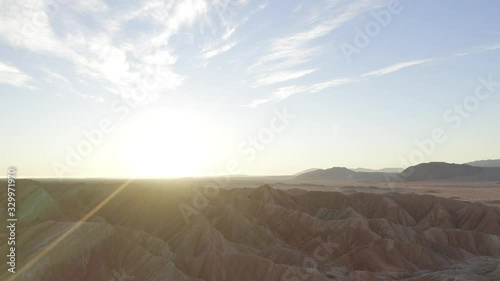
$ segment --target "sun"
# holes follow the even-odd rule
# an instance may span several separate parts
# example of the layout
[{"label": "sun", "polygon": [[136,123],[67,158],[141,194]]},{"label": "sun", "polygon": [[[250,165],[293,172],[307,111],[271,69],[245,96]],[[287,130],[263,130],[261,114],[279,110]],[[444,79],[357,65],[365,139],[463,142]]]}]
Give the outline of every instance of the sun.
[{"label": "sun", "polygon": [[142,113],[132,118],[124,130],[122,141],[121,158],[130,169],[135,177],[177,177],[198,176],[206,174],[210,160],[214,156],[212,152],[215,144],[207,137],[217,131],[214,125],[209,122],[206,118],[189,111],[156,111]]}]

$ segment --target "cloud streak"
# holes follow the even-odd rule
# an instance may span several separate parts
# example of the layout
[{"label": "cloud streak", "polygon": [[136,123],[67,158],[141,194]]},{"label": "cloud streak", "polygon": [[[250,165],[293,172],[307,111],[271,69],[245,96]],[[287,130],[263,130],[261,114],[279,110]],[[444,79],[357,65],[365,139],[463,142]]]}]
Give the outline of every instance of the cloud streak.
[{"label": "cloud streak", "polygon": [[278,88],[277,90],[273,92],[269,98],[259,99],[255,100],[248,104],[248,107],[255,108],[267,103],[285,100],[293,95],[308,93],[316,93],[324,90],[359,81],[362,79],[370,77],[378,77],[390,74],[411,67],[431,62],[436,59],[423,59],[421,60],[415,60],[397,63],[386,67],[368,72],[357,77],[345,78],[340,78],[305,86],[301,86],[295,85]]},{"label": "cloud streak", "polygon": [[247,107],[255,108],[267,103],[285,100],[293,95],[308,93],[316,93],[331,88],[359,81],[364,78],[373,77],[379,77],[400,71],[407,68],[431,62],[435,60],[435,57],[430,59],[426,59],[407,61],[398,63],[379,69],[368,72],[357,77],[345,78],[340,78],[305,86],[301,86],[295,85],[278,88],[277,90],[273,92],[269,98],[265,98],[257,99],[249,103]]},{"label": "cloud streak", "polygon": [[473,54],[476,54],[490,51],[494,51],[500,49],[500,44],[489,44],[491,45],[486,45],[478,47],[468,51],[465,51],[457,53],[453,56],[457,57],[466,56]]},{"label": "cloud streak", "polygon": [[346,84],[355,82],[357,80],[353,78],[338,78],[340,79],[335,79],[324,82],[317,83],[309,85],[293,85],[289,86],[281,87],[274,91],[270,97],[257,99],[248,104],[247,107],[256,108],[267,103],[276,102],[284,100],[292,96],[292,95],[310,93],[316,93],[322,91],[326,89],[332,88]]},{"label": "cloud streak", "polygon": [[434,62],[441,60],[464,56],[490,51],[500,50],[500,44],[492,44],[490,45],[482,46],[469,51],[459,53],[446,57],[437,57],[424,59],[405,61],[397,63],[378,69],[367,72],[356,77],[335,79],[328,81],[305,86],[301,86],[295,85],[278,88],[267,98],[263,98],[255,99],[246,106],[253,108],[256,108],[267,103],[275,102],[284,100],[296,94],[315,93],[331,88],[342,85],[359,81],[372,77],[379,77],[391,74],[409,68]]},{"label": "cloud streak", "polygon": [[255,83],[254,82],[254,87],[258,87],[263,86],[270,85],[291,80],[303,77],[316,71],[316,69],[305,69],[307,70],[293,71],[284,71],[274,72],[267,75],[261,75],[257,77]]},{"label": "cloud streak", "polygon": [[[127,91],[139,88],[153,97],[177,88],[183,83],[184,77],[176,72],[174,66],[177,61],[176,52],[170,40],[181,28],[188,28],[196,22],[201,22],[208,12],[209,6],[206,0],[178,1],[168,2],[153,0],[137,3],[135,7],[124,6],[130,10],[115,13],[101,0],[71,2],[62,4],[48,0],[37,1],[21,0],[7,0],[1,5],[8,8],[0,10],[0,40],[21,51],[39,54],[51,59],[62,59],[70,62],[74,67],[74,73],[64,73],[58,81],[72,74],[87,82],[100,85],[104,89],[119,96],[127,96]],[[138,34],[120,36],[127,28],[127,24],[138,19],[148,23],[145,27],[151,27]],[[210,57],[221,53],[225,49],[219,49],[204,55]],[[97,31],[92,29],[93,24],[103,27]]]},{"label": "cloud streak", "polygon": [[0,84],[6,84],[14,86],[23,87],[32,89],[34,87],[28,84],[34,79],[30,76],[21,70],[15,67],[2,62],[0,62]]},{"label": "cloud streak", "polygon": [[277,38],[271,41],[267,47],[265,52],[257,59],[257,62],[250,66],[247,71],[252,77],[252,83],[253,87],[258,87],[282,82],[299,78],[303,76],[297,75],[296,77],[292,76],[288,79],[283,80],[277,79],[269,79],[269,83],[262,83],[262,76],[281,77],[284,71],[292,71],[296,73],[301,73],[309,69],[301,69],[289,70],[295,67],[301,67],[321,54],[323,48],[319,44],[314,45],[315,41],[329,34],[333,31],[341,27],[359,15],[371,10],[381,7],[385,1],[357,1],[346,4],[339,1],[330,6],[332,17],[325,19],[315,19],[320,21],[312,26],[286,36]]},{"label": "cloud streak", "polygon": [[[236,40],[232,39],[240,28],[244,26],[256,13],[263,10],[267,7],[268,3],[267,1],[262,3],[252,10],[248,12],[243,10],[249,5],[250,1],[242,0],[244,1],[221,0],[223,1],[217,1],[211,2],[211,8],[216,16],[217,19],[220,23],[220,30],[213,30],[216,35],[216,39],[208,40],[210,42],[207,47],[203,48],[200,57],[202,61],[201,66],[203,67],[207,65],[212,58],[223,54],[229,51],[238,45],[241,39]],[[209,26],[214,23],[209,22]]]},{"label": "cloud streak", "polygon": [[392,73],[411,67],[423,64],[434,61],[436,59],[432,58],[431,59],[413,60],[399,63],[386,67],[366,73],[361,75],[361,77],[378,76],[386,75]]},{"label": "cloud streak", "polygon": [[203,60],[207,60],[211,59],[228,51],[235,47],[238,43],[239,42],[233,41],[235,42],[231,42],[218,47],[212,48],[207,49],[209,50],[204,50],[201,55],[201,56]]}]

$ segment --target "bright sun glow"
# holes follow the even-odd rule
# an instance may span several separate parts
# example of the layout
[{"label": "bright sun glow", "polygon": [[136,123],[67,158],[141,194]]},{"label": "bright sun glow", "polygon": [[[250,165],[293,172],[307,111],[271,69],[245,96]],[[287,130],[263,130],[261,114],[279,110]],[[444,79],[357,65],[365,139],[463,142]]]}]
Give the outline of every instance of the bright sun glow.
[{"label": "bright sun glow", "polygon": [[128,125],[125,131],[122,150],[122,160],[130,166],[135,177],[174,177],[197,176],[206,174],[210,159],[213,157],[213,149],[216,145],[211,136],[218,130],[204,118],[191,112],[156,112],[145,113],[135,117]]}]

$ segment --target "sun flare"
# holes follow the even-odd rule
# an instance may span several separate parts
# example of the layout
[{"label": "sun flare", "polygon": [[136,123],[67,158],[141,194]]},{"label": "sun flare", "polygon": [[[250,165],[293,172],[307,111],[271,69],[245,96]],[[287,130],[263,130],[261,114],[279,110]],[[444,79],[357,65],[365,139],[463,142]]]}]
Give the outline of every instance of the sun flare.
[{"label": "sun flare", "polygon": [[213,144],[207,136],[216,129],[207,120],[191,112],[161,112],[157,111],[142,114],[131,120],[125,130],[125,139],[123,143],[123,159],[131,169],[135,177],[179,177],[203,175],[206,171]]}]

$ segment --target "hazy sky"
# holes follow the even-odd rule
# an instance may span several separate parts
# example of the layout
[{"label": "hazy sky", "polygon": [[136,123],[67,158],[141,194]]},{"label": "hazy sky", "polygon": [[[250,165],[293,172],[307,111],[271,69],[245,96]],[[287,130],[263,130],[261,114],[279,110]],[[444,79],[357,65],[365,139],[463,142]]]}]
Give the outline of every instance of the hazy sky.
[{"label": "hazy sky", "polygon": [[500,158],[500,1],[376,1],[296,1],[204,0],[152,1],[57,1],[7,0],[1,2],[0,17],[0,135],[0,169],[17,166],[19,176],[69,177],[80,176],[195,176],[222,173],[253,174],[291,174],[305,169],[337,166],[374,168],[403,167],[421,162],[442,161],[461,163],[481,159]]}]

